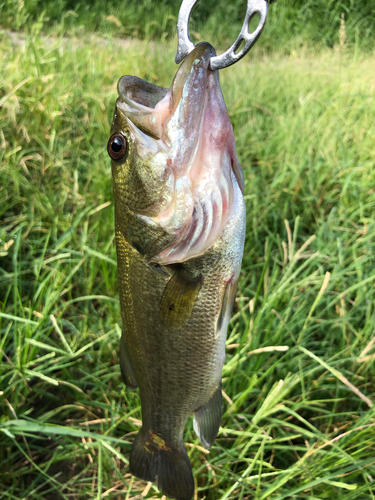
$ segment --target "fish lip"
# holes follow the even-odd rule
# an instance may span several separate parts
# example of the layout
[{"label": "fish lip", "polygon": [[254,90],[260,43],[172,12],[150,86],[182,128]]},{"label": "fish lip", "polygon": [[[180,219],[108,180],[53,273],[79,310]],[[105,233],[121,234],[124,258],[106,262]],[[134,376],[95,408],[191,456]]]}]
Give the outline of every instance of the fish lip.
[{"label": "fish lip", "polygon": [[130,105],[139,105],[144,107],[153,109],[159,101],[165,97],[169,90],[170,89],[155,85],[140,78],[135,76],[125,75],[120,78],[117,85],[117,89],[120,101],[124,102]]},{"label": "fish lip", "polygon": [[[170,113],[173,114],[181,99],[185,98],[183,90],[189,84],[191,79],[199,80],[203,80],[209,70],[211,56],[212,57],[216,56],[216,52],[212,45],[207,42],[201,42],[184,58],[173,80],[171,87],[171,98]],[[194,88],[194,82],[191,82]]]}]

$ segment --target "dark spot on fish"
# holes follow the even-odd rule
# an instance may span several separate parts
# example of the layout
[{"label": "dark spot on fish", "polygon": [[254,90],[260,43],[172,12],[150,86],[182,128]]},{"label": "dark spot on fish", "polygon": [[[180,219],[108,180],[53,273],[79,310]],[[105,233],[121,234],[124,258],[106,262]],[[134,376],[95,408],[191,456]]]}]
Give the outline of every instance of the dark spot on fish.
[{"label": "dark spot on fish", "polygon": [[169,309],[170,311],[174,311],[175,307],[174,303],[170,303],[169,305]]},{"label": "dark spot on fish", "polygon": [[141,245],[140,245],[136,242],[132,242],[132,246],[134,250],[140,254],[143,254],[142,249]]}]

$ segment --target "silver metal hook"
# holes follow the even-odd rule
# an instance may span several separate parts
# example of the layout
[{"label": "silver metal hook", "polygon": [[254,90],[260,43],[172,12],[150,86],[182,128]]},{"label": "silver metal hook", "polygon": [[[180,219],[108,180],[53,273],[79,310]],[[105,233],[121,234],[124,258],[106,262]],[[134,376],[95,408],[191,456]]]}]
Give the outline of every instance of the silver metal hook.
[{"label": "silver metal hook", "polygon": [[[250,49],[259,37],[265,25],[268,8],[267,0],[247,0],[247,8],[244,22],[239,35],[233,45],[224,53],[210,59],[210,70],[219,70],[227,67],[235,63],[243,57]],[[176,64],[180,63],[193,49],[194,45],[189,38],[189,30],[188,25],[191,12],[194,6],[198,0],[183,0],[179,13],[177,25],[178,45],[175,60]],[[250,21],[255,14],[259,14],[260,19],[256,30],[249,34],[249,25]],[[243,42],[242,48],[240,48]]]}]

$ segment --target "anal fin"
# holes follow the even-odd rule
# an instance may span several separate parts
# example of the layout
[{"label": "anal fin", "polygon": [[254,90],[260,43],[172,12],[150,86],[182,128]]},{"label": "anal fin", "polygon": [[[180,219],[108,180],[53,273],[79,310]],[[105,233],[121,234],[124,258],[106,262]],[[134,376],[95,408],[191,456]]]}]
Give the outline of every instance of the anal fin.
[{"label": "anal fin", "polygon": [[196,411],[194,413],[194,423],[193,421],[194,430],[198,436],[203,447],[209,449],[215,440],[220,427],[222,415],[222,399],[221,382],[218,387],[207,402]]},{"label": "anal fin", "polygon": [[132,365],[129,354],[126,344],[124,333],[123,332],[120,342],[120,367],[123,380],[126,385],[128,389],[133,389],[137,388],[137,383]]}]

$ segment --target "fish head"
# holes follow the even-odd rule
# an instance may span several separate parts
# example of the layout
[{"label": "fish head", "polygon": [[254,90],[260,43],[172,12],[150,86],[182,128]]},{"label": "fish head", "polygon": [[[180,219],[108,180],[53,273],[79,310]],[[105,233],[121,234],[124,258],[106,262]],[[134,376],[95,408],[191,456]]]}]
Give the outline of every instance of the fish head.
[{"label": "fish head", "polygon": [[136,220],[152,229],[158,227],[167,235],[165,248],[156,247],[151,260],[160,264],[169,264],[184,261],[202,254],[218,241],[230,216],[236,199],[243,190],[243,173],[236,154],[233,131],[220,87],[218,72],[209,70],[210,58],[216,54],[213,47],[205,42],[197,45],[181,64],[169,90],[154,85],[135,77],[125,76],[120,79],[118,86],[118,96],[108,149],[112,162],[115,202],[119,210],[123,207],[137,215]]},{"label": "fish head", "polygon": [[119,99],[117,99],[110,137],[107,148],[109,154],[112,159],[112,171],[115,201],[120,207],[124,207],[136,213],[140,213],[155,205],[162,198],[165,185],[165,174],[166,170],[164,164],[166,149],[160,136],[160,118],[154,106],[168,93],[168,89],[164,89],[136,77],[125,76],[120,79],[118,86]]}]

